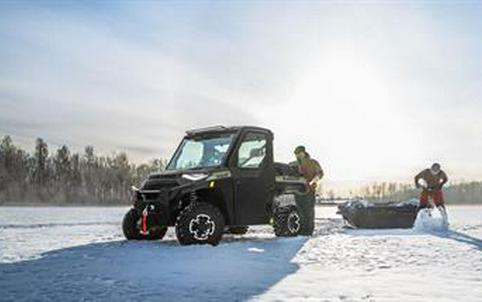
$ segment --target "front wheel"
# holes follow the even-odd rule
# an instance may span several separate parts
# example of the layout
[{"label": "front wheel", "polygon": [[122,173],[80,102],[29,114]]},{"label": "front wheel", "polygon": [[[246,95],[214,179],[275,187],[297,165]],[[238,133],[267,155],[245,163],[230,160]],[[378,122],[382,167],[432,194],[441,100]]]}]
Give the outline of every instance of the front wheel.
[{"label": "front wheel", "polygon": [[214,246],[220,243],[224,229],[224,218],[220,210],[215,206],[211,204],[203,202],[196,202],[186,207],[178,216],[176,224],[176,235],[180,244],[182,245],[199,244],[210,244]]},{"label": "front wheel", "polygon": [[163,226],[150,226],[149,229],[148,234],[141,234],[140,229],[141,222],[141,218],[138,213],[135,209],[130,209],[125,215],[123,220],[122,227],[124,235],[127,240],[158,240],[162,239],[165,235],[167,231],[167,227]]}]

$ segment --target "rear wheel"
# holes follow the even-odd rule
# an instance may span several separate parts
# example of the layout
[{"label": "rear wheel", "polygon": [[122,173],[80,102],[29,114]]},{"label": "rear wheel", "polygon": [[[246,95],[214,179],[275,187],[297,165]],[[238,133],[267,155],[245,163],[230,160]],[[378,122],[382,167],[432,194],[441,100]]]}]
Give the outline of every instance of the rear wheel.
[{"label": "rear wheel", "polygon": [[297,236],[303,228],[303,220],[301,215],[298,210],[295,206],[289,206],[287,207],[280,208],[275,211],[273,219],[273,225],[274,231],[276,236],[281,237],[288,237]]},{"label": "rear wheel", "polygon": [[247,233],[249,228],[248,226],[232,226],[227,229],[227,233],[235,235],[243,235]]},{"label": "rear wheel", "polygon": [[165,235],[167,231],[167,227],[154,225],[149,227],[148,234],[145,235],[140,233],[141,218],[135,209],[131,209],[125,214],[122,225],[124,235],[127,240],[158,240],[162,239]]},{"label": "rear wheel", "polygon": [[195,202],[186,207],[178,216],[176,224],[176,235],[180,244],[182,245],[197,244],[208,244],[215,245],[219,244],[223,234],[224,228],[224,218],[220,210],[214,205],[203,202]]}]

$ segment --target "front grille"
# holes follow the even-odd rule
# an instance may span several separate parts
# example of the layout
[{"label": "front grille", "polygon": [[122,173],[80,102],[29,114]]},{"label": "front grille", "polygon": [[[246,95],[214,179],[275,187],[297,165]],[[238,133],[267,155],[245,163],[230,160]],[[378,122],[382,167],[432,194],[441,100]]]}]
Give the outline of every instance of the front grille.
[{"label": "front grille", "polygon": [[169,188],[163,188],[156,192],[142,192],[141,190],[141,197],[142,201],[147,202],[147,201],[164,200],[168,200]]}]

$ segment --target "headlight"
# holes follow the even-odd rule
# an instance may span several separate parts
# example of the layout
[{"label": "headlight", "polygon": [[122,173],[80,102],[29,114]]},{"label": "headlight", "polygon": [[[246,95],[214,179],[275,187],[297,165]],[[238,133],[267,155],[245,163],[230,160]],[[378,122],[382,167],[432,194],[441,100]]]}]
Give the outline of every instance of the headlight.
[{"label": "headlight", "polygon": [[132,185],[130,192],[131,202],[134,206],[135,205],[139,198],[139,189],[137,187],[133,186]]},{"label": "headlight", "polygon": [[197,181],[202,180],[208,177],[208,174],[202,173],[196,173],[192,174],[183,174],[181,177],[187,180],[192,181]]}]

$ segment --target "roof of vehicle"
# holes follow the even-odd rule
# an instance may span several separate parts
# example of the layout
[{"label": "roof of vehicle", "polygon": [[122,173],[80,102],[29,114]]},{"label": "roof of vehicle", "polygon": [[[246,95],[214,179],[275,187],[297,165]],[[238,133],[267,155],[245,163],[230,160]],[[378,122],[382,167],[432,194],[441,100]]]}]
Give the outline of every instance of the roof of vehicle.
[{"label": "roof of vehicle", "polygon": [[259,130],[264,132],[268,132],[272,134],[271,130],[265,128],[254,126],[229,126],[229,127],[218,125],[219,126],[214,126],[202,128],[199,128],[186,131],[186,134],[190,136],[200,134],[212,133],[223,132],[232,132],[242,130]]}]

